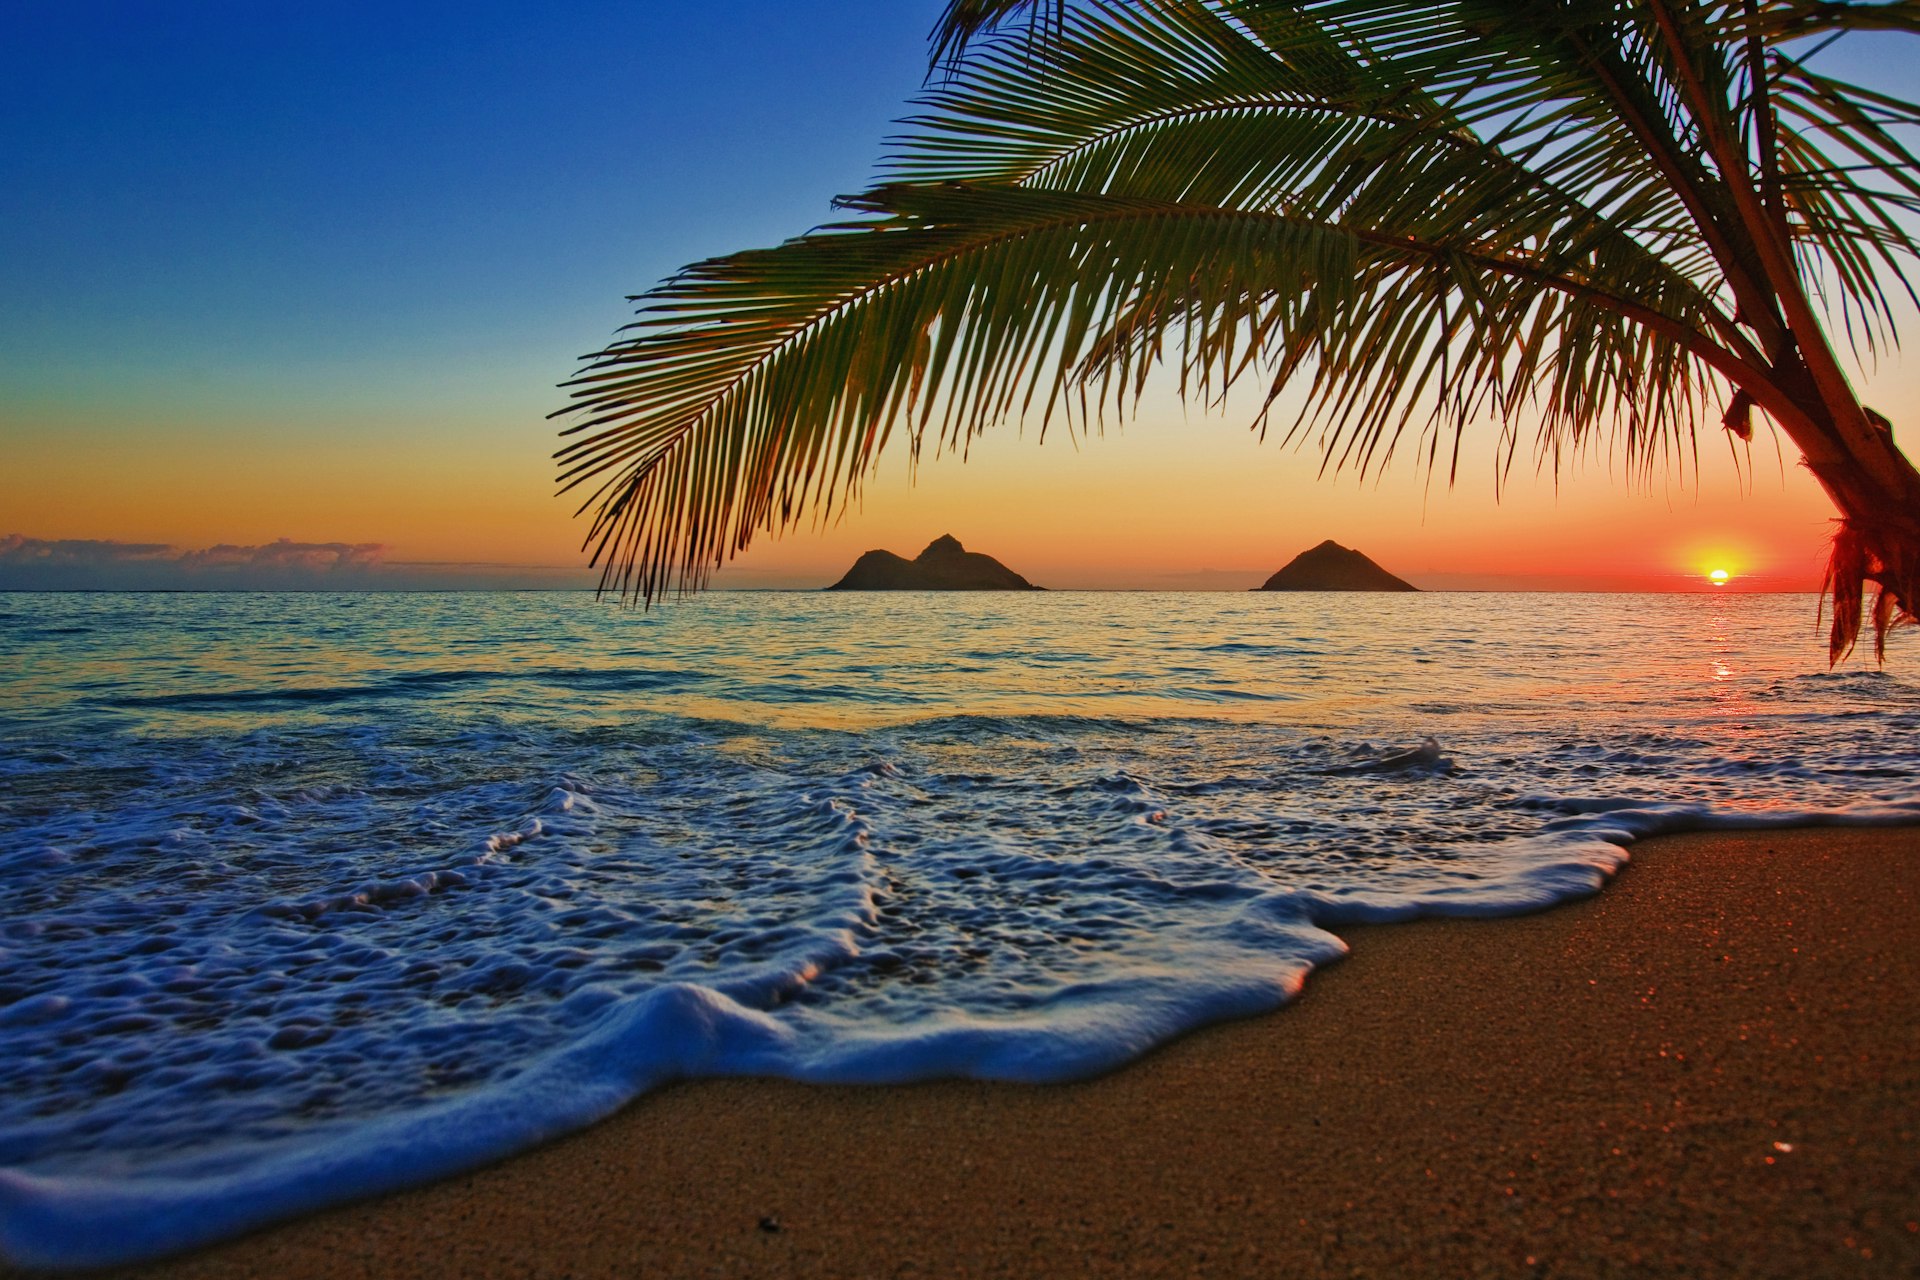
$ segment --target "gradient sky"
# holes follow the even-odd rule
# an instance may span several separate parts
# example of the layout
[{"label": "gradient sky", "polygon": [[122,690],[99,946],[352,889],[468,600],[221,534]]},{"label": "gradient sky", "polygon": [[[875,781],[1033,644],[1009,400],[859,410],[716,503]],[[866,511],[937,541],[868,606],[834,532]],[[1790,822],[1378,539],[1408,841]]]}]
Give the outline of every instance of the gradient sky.
[{"label": "gradient sky", "polygon": [[[924,40],[941,0],[742,1],[722,6],[633,3],[192,4],[9,0],[0,29],[0,582],[160,585],[214,573],[233,585],[315,581],[412,585],[580,581],[582,524],[552,488],[556,384],[630,315],[625,300],[689,260],[783,239],[829,218],[831,196],[860,188],[925,68]],[[1426,587],[1690,588],[1717,565],[1751,587],[1815,588],[1830,511],[1812,481],[1765,439],[1738,470],[1717,430],[1702,431],[1702,467],[1635,485],[1601,452],[1554,479],[1517,465],[1496,505],[1491,429],[1470,443],[1457,486],[1400,464],[1382,479],[1316,478],[1319,458],[1253,440],[1245,403],[1204,415],[1159,392],[1126,428],[1084,441],[1005,428],[977,444],[970,462],[886,460],[860,508],[831,528],[762,540],[719,584],[820,586],[874,545],[909,554],[947,531],[1050,587],[1249,587],[1305,546],[1332,536]],[[1901,426],[1920,418],[1920,370],[1911,356],[1862,378],[1869,400]],[[1837,70],[1899,84],[1898,39],[1836,58]]]}]

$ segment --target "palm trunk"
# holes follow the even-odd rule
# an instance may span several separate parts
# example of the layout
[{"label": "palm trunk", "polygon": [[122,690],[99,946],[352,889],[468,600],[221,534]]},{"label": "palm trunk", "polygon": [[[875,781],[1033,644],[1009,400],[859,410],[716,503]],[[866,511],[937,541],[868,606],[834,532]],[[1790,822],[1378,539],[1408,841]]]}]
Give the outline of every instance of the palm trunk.
[{"label": "palm trunk", "polygon": [[[1889,424],[1871,410],[1859,410],[1866,429],[1835,423],[1832,415],[1813,405],[1805,405],[1817,429],[1812,439],[1800,439],[1807,432],[1788,430],[1805,455],[1808,466],[1840,512],[1823,587],[1831,602],[1830,660],[1836,663],[1854,647],[1865,620],[1872,619],[1876,657],[1883,659],[1886,636],[1893,625],[1914,623],[1920,615],[1920,473],[1895,445]],[[1869,581],[1878,586],[1870,611],[1864,598]]]},{"label": "palm trunk", "polygon": [[[1823,585],[1833,606],[1829,661],[1836,663],[1855,647],[1866,613],[1863,596],[1869,580],[1878,587],[1871,611],[1876,657],[1883,659],[1886,635],[1893,625],[1914,623],[1920,611],[1920,475],[1894,443],[1888,421],[1860,404],[1830,343],[1820,310],[1807,289],[1782,187],[1782,159],[1765,51],[1756,37],[1748,40],[1753,92],[1737,107],[1703,70],[1699,38],[1706,28],[1690,26],[1688,11],[1665,0],[1650,0],[1648,8],[1677,78],[1678,92],[1693,116],[1701,148],[1717,176],[1712,178],[1676,135],[1660,126],[1623,91],[1616,102],[1627,127],[1656,144],[1650,151],[1687,204],[1722,270],[1743,316],[1770,360],[1769,379],[1797,412],[1777,419],[1841,513]],[[1758,156],[1750,160],[1750,141],[1759,137]]]}]

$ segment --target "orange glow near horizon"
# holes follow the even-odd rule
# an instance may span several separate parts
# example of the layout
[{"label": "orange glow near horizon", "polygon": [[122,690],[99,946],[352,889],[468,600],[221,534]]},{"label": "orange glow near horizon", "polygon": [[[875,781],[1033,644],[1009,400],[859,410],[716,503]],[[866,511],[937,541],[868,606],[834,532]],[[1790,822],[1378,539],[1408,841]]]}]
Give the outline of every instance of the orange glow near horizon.
[{"label": "orange glow near horizon", "polygon": [[[713,580],[718,587],[809,587],[833,582],[860,553],[879,546],[910,556],[947,532],[1050,588],[1245,589],[1324,538],[1356,548],[1417,585],[1442,589],[1698,590],[1714,568],[1727,571],[1726,591],[1817,590],[1834,511],[1790,449],[1759,441],[1738,469],[1716,432],[1702,434],[1698,472],[1629,483],[1602,452],[1573,463],[1561,477],[1533,474],[1522,461],[1495,491],[1490,430],[1469,441],[1457,483],[1425,476],[1407,455],[1378,477],[1320,473],[1320,455],[1255,438],[1244,405],[1207,415],[1151,395],[1138,421],[1087,436],[1001,426],[973,443],[968,459],[928,458],[914,471],[897,447],[865,485],[861,501],[821,528],[806,523],[780,537],[765,533]],[[549,426],[511,414],[492,421],[394,414],[326,437],[243,418],[201,424],[64,416],[20,424],[0,484],[1,535],[165,543],[183,548],[293,540],[385,544],[389,560],[571,567],[588,583],[576,497],[553,496]]]},{"label": "orange glow near horizon", "polygon": [[[1743,494],[1727,468],[1710,471],[1700,485],[1635,488],[1593,465],[1561,479],[1511,476],[1496,501],[1490,468],[1465,472],[1454,488],[1398,463],[1380,479],[1318,475],[1318,456],[1260,443],[1234,422],[1159,420],[1073,441],[1051,435],[1044,444],[1010,426],[975,442],[969,459],[927,459],[911,477],[901,456],[885,459],[857,505],[820,529],[806,523],[782,536],[758,533],[751,549],[716,576],[717,587],[824,586],[864,551],[880,546],[911,557],[941,533],[1001,559],[1036,582],[1057,588],[1234,589],[1255,585],[1297,553],[1328,538],[1359,549],[1392,571],[1429,587],[1627,590],[1693,590],[1711,567],[1740,574],[1734,589],[1814,590],[1831,513],[1812,481],[1796,468]],[[397,426],[376,459],[359,450],[318,453],[270,437],[239,449],[229,435],[142,441],[107,451],[28,439],[0,485],[1,535],[167,543],[182,548],[297,540],[384,543],[392,560],[582,567],[586,520],[572,517],[577,501],[555,498],[539,438],[523,450],[448,451]]]}]

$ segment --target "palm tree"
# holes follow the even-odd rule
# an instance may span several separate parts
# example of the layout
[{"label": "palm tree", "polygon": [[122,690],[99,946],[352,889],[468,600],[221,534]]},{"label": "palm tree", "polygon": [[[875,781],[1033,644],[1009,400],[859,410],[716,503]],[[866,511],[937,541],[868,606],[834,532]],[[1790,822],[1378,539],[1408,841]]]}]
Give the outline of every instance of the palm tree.
[{"label": "palm tree", "polygon": [[602,587],[644,598],[695,587],[754,537],[846,503],[896,430],[913,450],[955,448],[1016,413],[1080,423],[1130,406],[1154,366],[1174,368],[1182,395],[1216,399],[1245,377],[1267,391],[1262,432],[1283,388],[1303,391],[1306,407],[1281,425],[1287,439],[1313,439],[1331,465],[1369,471],[1405,449],[1452,476],[1469,425],[1490,422],[1506,466],[1525,435],[1548,466],[1605,432],[1642,473],[1695,450],[1700,425],[1750,439],[1756,412],[1787,435],[1839,510],[1827,578],[1836,662],[1870,619],[1877,645],[1920,607],[1920,477],[1851,385],[1832,328],[1855,360],[1892,343],[1890,292],[1910,298],[1920,171],[1903,138],[1920,107],[1820,73],[1809,60],[1827,41],[1856,32],[1920,33],[1917,0],[952,0],[932,39],[938,69],[875,189],[839,202],[851,217],[782,244],[694,264],[641,298],[639,318],[574,378],[561,484],[585,487]]}]

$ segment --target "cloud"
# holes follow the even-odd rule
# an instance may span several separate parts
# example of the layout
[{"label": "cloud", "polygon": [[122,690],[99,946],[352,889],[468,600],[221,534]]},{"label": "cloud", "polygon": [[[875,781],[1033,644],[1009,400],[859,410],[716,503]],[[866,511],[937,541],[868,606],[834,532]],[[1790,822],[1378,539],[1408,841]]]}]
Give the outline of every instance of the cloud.
[{"label": "cloud", "polygon": [[578,567],[514,566],[491,564],[390,562],[385,543],[303,542],[285,538],[258,545],[223,543],[199,549],[183,549],[165,544],[82,539],[49,540],[15,534],[0,538],[0,590],[440,590],[474,588],[515,589],[590,586],[593,578]]},{"label": "cloud", "polygon": [[380,563],[386,550],[385,544],[305,543],[282,538],[272,543],[259,546],[224,544],[181,554],[176,561],[184,570],[260,568],[291,569],[314,573],[340,573],[373,568]]},{"label": "cloud", "polygon": [[0,568],[15,568],[95,566],[157,560],[172,556],[174,549],[166,544],[130,543],[114,541],[73,539],[63,540],[45,540],[13,534],[0,540]]}]

